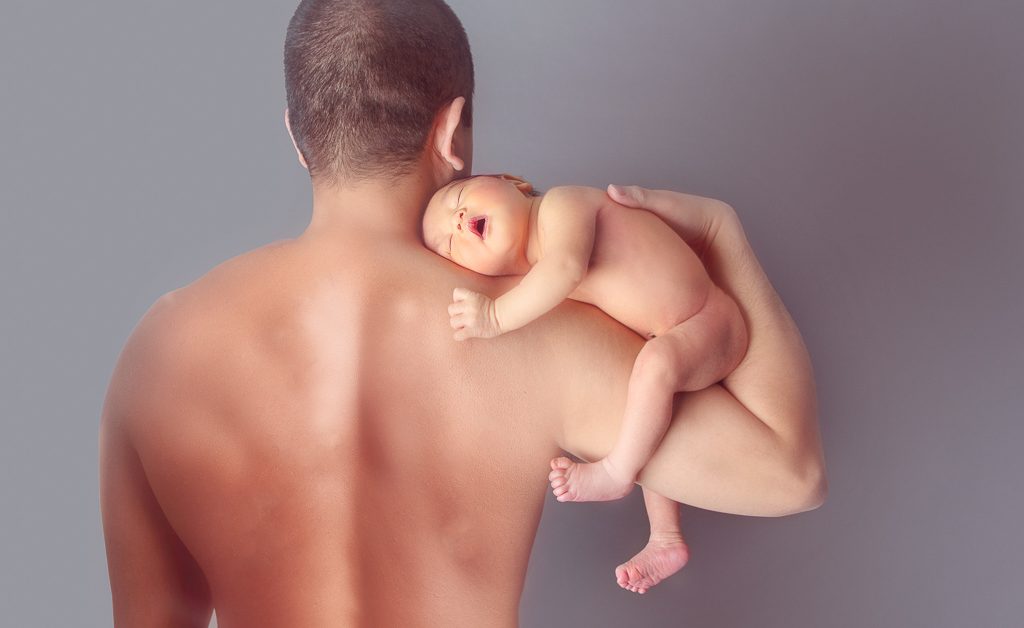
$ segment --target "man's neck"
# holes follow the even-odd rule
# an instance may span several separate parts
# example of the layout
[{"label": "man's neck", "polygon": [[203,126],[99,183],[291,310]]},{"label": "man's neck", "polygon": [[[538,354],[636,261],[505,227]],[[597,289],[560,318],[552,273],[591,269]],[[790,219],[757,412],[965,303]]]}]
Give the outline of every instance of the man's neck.
[{"label": "man's neck", "polygon": [[420,171],[398,179],[377,179],[331,186],[313,184],[313,217],[303,236],[351,238],[368,237],[385,237],[392,241],[403,240],[417,244],[421,243],[421,222],[423,209],[438,187],[437,182],[427,173]]}]

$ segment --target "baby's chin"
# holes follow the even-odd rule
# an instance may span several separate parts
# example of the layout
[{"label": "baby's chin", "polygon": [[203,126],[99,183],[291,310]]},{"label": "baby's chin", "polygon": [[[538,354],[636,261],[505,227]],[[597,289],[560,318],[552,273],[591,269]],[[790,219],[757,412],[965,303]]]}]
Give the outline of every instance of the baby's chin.
[{"label": "baby's chin", "polygon": [[480,274],[496,277],[515,274],[514,270],[509,264],[502,261],[493,261],[495,262],[479,266],[475,268],[463,266]]},{"label": "baby's chin", "polygon": [[506,273],[500,271],[494,264],[469,264],[457,261],[453,259],[452,262],[466,269],[481,275],[490,276],[499,276]]}]

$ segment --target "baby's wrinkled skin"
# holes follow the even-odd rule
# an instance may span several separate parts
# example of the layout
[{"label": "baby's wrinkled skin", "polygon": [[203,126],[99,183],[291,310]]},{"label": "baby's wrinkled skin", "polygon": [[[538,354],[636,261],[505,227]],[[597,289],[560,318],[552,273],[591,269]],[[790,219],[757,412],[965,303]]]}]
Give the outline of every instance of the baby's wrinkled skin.
[{"label": "baby's wrinkled skin", "polygon": [[[558,501],[615,500],[627,494],[668,427],[675,392],[698,390],[720,381],[738,365],[747,350],[747,329],[736,303],[712,282],[698,256],[676,233],[652,213],[619,205],[595,188],[562,185],[536,197],[529,182],[507,175],[485,175],[456,180],[439,190],[428,203],[422,222],[424,244],[434,252],[470,270],[487,275],[524,275],[518,286],[496,298],[457,287],[448,310],[455,339],[489,338],[520,328],[551,310],[567,297],[594,305],[649,340],[635,362],[630,380],[624,419],[618,441],[607,457],[587,465],[561,457],[551,460],[550,484]],[[616,570],[620,586],[643,591],[684,566],[689,554],[679,531],[676,505],[669,499],[644,490],[653,533],[659,527],[661,543],[650,543],[642,552]]]}]

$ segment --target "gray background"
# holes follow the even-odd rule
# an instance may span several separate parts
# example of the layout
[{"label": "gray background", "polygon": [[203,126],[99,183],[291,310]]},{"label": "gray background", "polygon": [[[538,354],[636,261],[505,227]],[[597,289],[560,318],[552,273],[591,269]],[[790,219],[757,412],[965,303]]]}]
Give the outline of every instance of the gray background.
[{"label": "gray background", "polygon": [[[642,598],[616,588],[612,568],[642,546],[647,531],[639,491],[620,503],[547,505],[522,601],[522,626],[1010,626],[1024,613],[1021,396],[1024,302],[1021,293],[1024,173],[1022,4],[1008,1],[697,1],[583,2],[457,0],[452,3],[469,32],[477,68],[477,170],[519,172],[541,184],[622,182],[674,188],[722,198],[737,207],[754,248],[803,332],[816,366],[831,493],[821,510],[781,519],[746,518],[683,508],[684,528],[694,553],[689,567]],[[5,0],[0,7],[0,249],[2,368],[0,616],[10,626],[105,626],[111,619],[97,492],[97,421],[111,369],[127,334],[153,300],[237,253],[301,232],[310,214],[309,188],[283,131],[282,43],[293,2],[45,2]]]}]

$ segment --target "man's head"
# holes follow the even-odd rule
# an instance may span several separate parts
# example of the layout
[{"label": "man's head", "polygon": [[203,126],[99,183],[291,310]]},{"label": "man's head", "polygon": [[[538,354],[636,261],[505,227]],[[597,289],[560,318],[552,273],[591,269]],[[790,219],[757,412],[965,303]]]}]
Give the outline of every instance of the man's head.
[{"label": "man's head", "polygon": [[443,151],[431,133],[448,125],[460,159],[456,158],[454,168],[471,159],[472,94],[474,85],[473,66],[467,37],[457,17],[442,0],[302,0],[289,24],[285,46],[285,74],[289,127],[298,150],[314,181],[335,182],[376,178],[394,178],[413,172],[425,149]]}]

